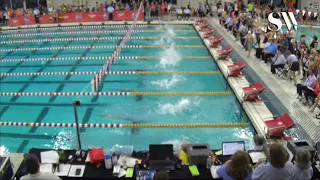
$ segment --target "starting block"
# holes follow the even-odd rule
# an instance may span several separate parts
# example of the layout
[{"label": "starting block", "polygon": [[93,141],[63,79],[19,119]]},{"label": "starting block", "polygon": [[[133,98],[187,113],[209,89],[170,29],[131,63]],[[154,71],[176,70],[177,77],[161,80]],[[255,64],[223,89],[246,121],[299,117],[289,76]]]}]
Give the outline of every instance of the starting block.
[{"label": "starting block", "polygon": [[206,23],[203,23],[199,25],[200,29],[200,31],[204,31],[209,24],[207,23],[209,22],[204,22]]},{"label": "starting block", "polygon": [[270,137],[274,137],[278,138],[283,136],[284,134],[284,130],[285,130],[294,126],[295,124],[291,117],[286,113],[279,117],[275,117],[275,118],[269,120],[265,120],[265,123],[268,129],[269,135]]},{"label": "starting block", "polygon": [[222,37],[213,37],[209,39],[210,45],[210,47],[215,48],[221,47],[220,46],[220,44],[223,39]]},{"label": "starting block", "polygon": [[210,38],[214,31],[214,30],[212,27],[211,29],[207,29],[203,31],[204,35],[204,38]]},{"label": "starting block", "polygon": [[217,50],[217,52],[219,55],[219,59],[223,60],[227,60],[229,58],[229,54],[232,52],[232,48],[228,46],[228,47],[225,48],[220,50]]},{"label": "starting block", "polygon": [[263,102],[263,101],[259,96],[259,94],[267,90],[265,88],[260,82],[256,82],[256,83],[248,87],[244,87],[243,89],[244,95],[243,97],[244,101],[248,101]]},{"label": "starting block", "polygon": [[227,66],[228,68],[228,75],[232,77],[236,77],[243,76],[241,72],[241,70],[242,70],[247,67],[242,61],[240,61],[232,65]]},{"label": "starting block", "polygon": [[196,20],[195,24],[198,25],[200,25],[204,20],[204,18],[199,18],[201,19]]}]

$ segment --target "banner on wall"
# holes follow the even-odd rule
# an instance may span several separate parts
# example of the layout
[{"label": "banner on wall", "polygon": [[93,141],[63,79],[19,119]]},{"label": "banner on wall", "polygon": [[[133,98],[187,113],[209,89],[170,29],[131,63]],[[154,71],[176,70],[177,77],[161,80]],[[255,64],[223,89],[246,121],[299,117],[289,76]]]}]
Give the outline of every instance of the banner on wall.
[{"label": "banner on wall", "polygon": [[[66,23],[85,22],[97,22],[108,21],[109,16],[107,12],[90,12],[88,13],[68,13],[60,15],[59,16],[59,23]],[[134,20],[137,13],[137,11],[129,10],[126,10],[122,11],[115,11],[113,15],[113,20],[116,21],[132,21]],[[35,21],[34,16],[23,16],[21,17],[13,18],[9,19],[9,25],[12,26],[30,25],[35,24]],[[39,19],[41,25],[42,24],[48,24],[52,23],[52,16],[50,15],[41,15]],[[138,19],[139,21],[143,20],[143,13],[140,13]]]}]

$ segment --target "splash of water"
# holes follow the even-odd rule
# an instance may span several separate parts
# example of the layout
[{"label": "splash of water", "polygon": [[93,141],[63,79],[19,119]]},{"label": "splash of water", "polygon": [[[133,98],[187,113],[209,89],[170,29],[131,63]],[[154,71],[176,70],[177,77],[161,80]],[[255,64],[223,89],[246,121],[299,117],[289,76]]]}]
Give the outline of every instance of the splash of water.
[{"label": "splash of water", "polygon": [[173,75],[171,79],[161,79],[156,81],[152,81],[151,83],[152,85],[156,85],[166,89],[170,89],[170,88],[175,86],[186,80],[183,76],[179,75]]},{"label": "splash of water", "polygon": [[168,29],[167,34],[170,36],[175,36],[176,35],[172,27],[167,27],[167,31]]},{"label": "splash of water", "polygon": [[168,66],[175,66],[179,64],[182,58],[180,54],[176,49],[175,47],[175,43],[172,43],[170,46],[170,48],[164,50],[160,55],[160,59],[159,66],[163,68],[166,68]]}]

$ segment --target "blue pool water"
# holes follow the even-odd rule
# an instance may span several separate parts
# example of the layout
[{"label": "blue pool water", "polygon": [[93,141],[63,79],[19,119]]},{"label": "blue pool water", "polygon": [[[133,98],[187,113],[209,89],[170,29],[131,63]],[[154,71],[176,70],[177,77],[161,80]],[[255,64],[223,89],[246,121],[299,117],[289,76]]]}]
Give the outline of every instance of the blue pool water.
[{"label": "blue pool water", "polygon": [[[235,96],[145,96],[141,97],[129,96],[102,96],[98,97],[86,96],[53,97],[49,96],[0,96],[0,121],[13,122],[75,123],[72,102],[77,99],[83,103],[78,108],[79,119],[80,123],[107,123],[130,124],[134,123],[167,124],[234,123],[249,122]],[[157,37],[151,40],[129,40],[127,45],[169,45],[171,48],[124,48],[120,56],[138,56],[139,59],[120,59],[111,67],[111,71],[219,71],[214,61],[195,31],[192,26],[156,26],[152,27],[137,27],[136,30],[145,30],[145,32],[132,33],[134,37]],[[108,149],[115,144],[134,145],[136,149],[147,149],[150,143],[180,143],[185,140],[194,143],[208,142],[212,148],[221,148],[222,141],[233,141],[242,140],[246,142],[247,148],[252,147],[253,127],[249,127],[189,129],[185,128],[175,129],[107,129],[89,128],[81,129],[82,147],[95,146],[102,146]],[[0,36],[9,35],[11,37],[1,37],[2,43],[14,40],[28,40],[24,43],[7,43],[1,45],[1,49],[17,49],[18,51],[9,52],[0,52],[1,60],[16,60],[25,58],[78,57],[100,57],[111,56],[114,49],[100,48],[55,50],[20,51],[23,48],[72,47],[107,45],[118,45],[121,40],[84,40],[45,42],[31,42],[31,40],[40,40],[46,38],[99,37],[121,37],[125,33],[113,33],[97,34],[93,32],[102,28],[88,29],[70,29],[15,32],[2,32]],[[132,75],[107,75],[103,81],[102,91],[185,92],[219,92],[232,91],[221,74],[191,74],[141,75],[136,74]],[[1,127],[1,147],[11,152],[26,152],[32,147],[45,148],[77,148],[75,128],[19,127]],[[63,75],[49,76],[38,75],[40,76],[11,76],[1,77],[0,92],[91,92],[90,82],[94,75],[75,75],[67,76]],[[37,72],[78,72],[93,71],[98,72],[106,61],[97,59],[91,60],[67,60],[12,62],[1,61],[0,73]],[[89,34],[30,35],[32,33],[55,32],[79,32],[82,31],[93,31]],[[177,45],[197,45],[197,48],[176,48],[173,43]],[[106,27],[105,30],[126,29]],[[17,34],[26,34],[26,36],[16,37]],[[140,58],[142,56],[153,56],[146,59]]]}]

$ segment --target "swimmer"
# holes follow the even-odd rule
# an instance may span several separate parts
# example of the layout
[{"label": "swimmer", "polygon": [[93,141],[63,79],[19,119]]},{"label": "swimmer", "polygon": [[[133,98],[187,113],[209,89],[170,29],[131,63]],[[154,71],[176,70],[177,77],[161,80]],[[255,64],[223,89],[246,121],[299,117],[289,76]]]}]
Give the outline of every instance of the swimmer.
[{"label": "swimmer", "polygon": [[118,120],[129,121],[135,124],[137,124],[141,122],[148,122],[145,120],[139,120],[131,118],[132,117],[115,116],[108,114],[98,114],[97,116],[103,117],[104,118],[108,118],[114,120]]},{"label": "swimmer", "polygon": [[251,50],[253,47],[253,36],[251,31],[248,31],[247,40],[248,55],[249,58],[250,56]]}]

